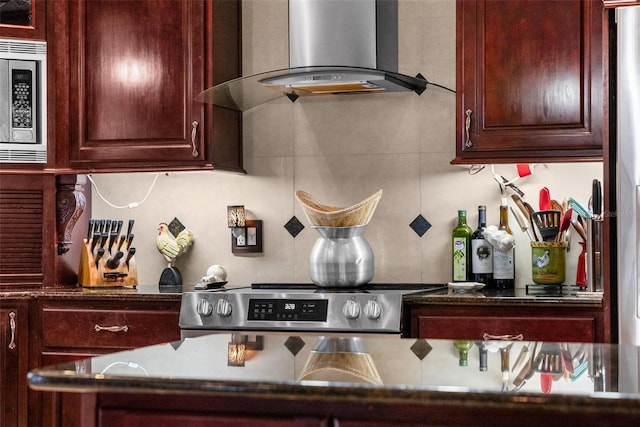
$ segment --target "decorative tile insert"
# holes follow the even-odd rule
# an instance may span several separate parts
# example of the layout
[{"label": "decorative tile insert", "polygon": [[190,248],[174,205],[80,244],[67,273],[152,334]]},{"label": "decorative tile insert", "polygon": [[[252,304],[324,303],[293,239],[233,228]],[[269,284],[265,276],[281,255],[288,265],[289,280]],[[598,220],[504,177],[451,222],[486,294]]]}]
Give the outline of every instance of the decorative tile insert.
[{"label": "decorative tile insert", "polygon": [[303,224],[298,220],[296,216],[294,216],[285,224],[285,228],[294,238],[305,228]]},{"label": "decorative tile insert", "polygon": [[297,355],[300,350],[304,347],[306,343],[298,336],[292,336],[288,337],[284,344],[287,349],[295,356]]},{"label": "decorative tile insert", "polygon": [[421,215],[419,215],[411,222],[410,227],[421,237],[426,233],[431,226],[431,224]]},{"label": "decorative tile insert", "polygon": [[429,353],[432,349],[432,347],[426,340],[422,339],[418,339],[410,348],[413,353],[422,361]]}]

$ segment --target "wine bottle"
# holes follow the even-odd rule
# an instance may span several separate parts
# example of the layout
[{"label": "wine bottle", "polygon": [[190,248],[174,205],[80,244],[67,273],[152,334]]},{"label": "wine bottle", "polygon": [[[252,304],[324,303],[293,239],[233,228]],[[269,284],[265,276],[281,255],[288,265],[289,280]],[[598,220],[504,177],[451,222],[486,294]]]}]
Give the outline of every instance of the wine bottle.
[{"label": "wine bottle", "polygon": [[467,224],[466,220],[467,210],[458,210],[458,223],[452,233],[452,280],[455,282],[463,282],[468,281],[471,275],[471,240],[472,230]]},{"label": "wine bottle", "polygon": [[483,341],[479,341],[481,342],[476,342],[477,347],[478,345],[479,353],[479,371],[483,372],[487,371],[488,367],[488,350],[485,342]]},{"label": "wine bottle", "polygon": [[478,226],[471,236],[471,250],[472,272],[472,280],[487,285],[491,284],[493,269],[493,246],[485,239],[486,219],[486,206],[482,205],[478,207]]},{"label": "wine bottle", "polygon": [[[493,279],[494,287],[499,290],[509,290],[515,288],[515,248],[512,248],[505,251],[502,251],[494,247],[493,256]],[[499,230],[503,230],[511,235],[512,233],[508,221],[508,212],[507,199],[503,198],[500,207],[500,220],[498,228]]]},{"label": "wine bottle", "polygon": [[472,341],[457,340],[453,342],[454,347],[458,350],[459,358],[459,366],[468,366],[468,355],[469,349],[471,349],[473,345]]}]

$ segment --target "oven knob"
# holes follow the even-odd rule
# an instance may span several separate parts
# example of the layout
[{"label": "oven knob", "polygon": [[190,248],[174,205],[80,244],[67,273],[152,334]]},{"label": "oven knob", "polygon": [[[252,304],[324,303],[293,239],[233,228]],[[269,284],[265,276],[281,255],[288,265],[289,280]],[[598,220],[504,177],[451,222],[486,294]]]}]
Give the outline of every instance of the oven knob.
[{"label": "oven knob", "polygon": [[210,316],[213,310],[212,304],[206,299],[200,299],[197,304],[197,308],[196,309],[198,314],[204,316]]},{"label": "oven knob", "polygon": [[382,309],[380,305],[377,301],[373,300],[369,300],[365,305],[364,310],[364,312],[367,318],[372,319],[372,320],[380,318],[382,311]]},{"label": "oven knob", "polygon": [[360,313],[360,307],[355,300],[347,300],[345,304],[342,309],[343,314],[349,319],[355,319],[359,317]]},{"label": "oven knob", "polygon": [[232,306],[230,302],[228,300],[224,299],[220,299],[217,301],[216,308],[216,312],[219,316],[223,317],[227,317],[231,315],[232,311]]}]

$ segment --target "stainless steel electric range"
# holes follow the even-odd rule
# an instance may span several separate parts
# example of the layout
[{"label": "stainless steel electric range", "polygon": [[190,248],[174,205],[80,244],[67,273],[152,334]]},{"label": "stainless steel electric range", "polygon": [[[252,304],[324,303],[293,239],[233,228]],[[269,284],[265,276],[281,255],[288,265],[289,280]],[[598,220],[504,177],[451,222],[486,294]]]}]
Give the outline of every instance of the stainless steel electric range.
[{"label": "stainless steel electric range", "polygon": [[437,292],[448,289],[446,284],[371,284],[355,288],[325,288],[310,284],[259,283],[242,288],[187,292],[183,293],[181,306],[180,325],[183,337],[190,337],[209,333],[237,331],[241,332],[278,331],[287,332],[372,334],[402,334],[402,302],[405,295],[421,292]]}]

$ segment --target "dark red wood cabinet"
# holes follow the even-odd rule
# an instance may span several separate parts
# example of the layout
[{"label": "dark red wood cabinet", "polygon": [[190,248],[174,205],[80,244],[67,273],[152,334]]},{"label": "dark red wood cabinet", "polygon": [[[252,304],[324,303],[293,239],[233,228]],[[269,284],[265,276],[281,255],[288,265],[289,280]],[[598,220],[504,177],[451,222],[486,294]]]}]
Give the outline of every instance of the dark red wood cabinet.
[{"label": "dark red wood cabinet", "polygon": [[607,21],[601,0],[495,0],[479,1],[457,0],[457,62],[456,157],[452,163],[506,163],[602,160],[606,105],[607,59]]},{"label": "dark red wood cabinet", "polygon": [[26,300],[17,298],[1,298],[0,303],[0,373],[0,427],[26,426],[27,412],[27,379],[28,341],[28,304]]},{"label": "dark red wood cabinet", "polygon": [[[34,320],[33,341],[30,345],[31,359],[31,368],[72,362],[101,354],[180,340],[180,331],[178,323],[180,306],[179,296],[143,299],[134,295],[128,298],[124,296],[89,297],[85,296],[67,297],[43,297],[32,300],[31,315]],[[58,393],[44,393],[31,390],[29,394],[29,418],[40,425],[59,426],[76,425],[81,416],[79,408],[80,394],[63,395]]]},{"label": "dark red wood cabinet", "polygon": [[38,0],[24,1],[20,0],[9,2],[5,0],[0,11],[0,37],[41,40],[46,40],[46,0]]},{"label": "dark red wood cabinet", "polygon": [[405,327],[407,335],[418,338],[479,340],[488,339],[517,339],[529,341],[571,342],[610,342],[604,324],[604,310],[596,307],[590,308],[549,307],[485,305],[437,305],[420,304],[410,306],[409,311],[410,324]]},{"label": "dark red wood cabinet", "polygon": [[32,174],[6,174],[0,172],[0,287],[34,287],[51,286],[54,281],[55,216],[55,206],[56,190],[54,175]]},{"label": "dark red wood cabinet", "polygon": [[64,0],[54,7],[56,79],[56,142],[58,167],[76,171],[169,170],[216,168],[242,171],[241,114],[197,102],[193,99],[201,91],[217,82],[239,76],[240,70],[240,6],[237,0],[208,1],[200,0],[140,0],[134,1],[112,0]]}]

